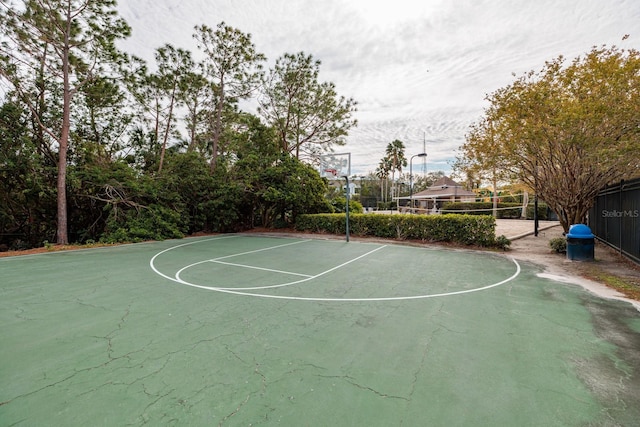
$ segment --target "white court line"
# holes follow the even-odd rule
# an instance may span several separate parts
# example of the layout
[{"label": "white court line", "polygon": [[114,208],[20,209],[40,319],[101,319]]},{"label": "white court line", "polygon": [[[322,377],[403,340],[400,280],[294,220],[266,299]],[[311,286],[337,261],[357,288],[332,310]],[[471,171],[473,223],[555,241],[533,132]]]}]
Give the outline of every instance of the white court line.
[{"label": "white court line", "polygon": [[[521,268],[518,262],[514,258],[510,258],[516,267],[515,273],[510,277],[499,282],[478,288],[467,290],[449,292],[445,293],[421,295],[398,297],[351,298],[332,298],[310,297],[300,297],[281,295],[273,295],[243,292],[245,290],[253,290],[287,286],[308,281],[326,274],[370,254],[387,246],[387,245],[379,247],[374,250],[326,271],[314,276],[297,281],[281,285],[269,286],[250,288],[226,288],[206,286],[187,282],[179,278],[179,271],[174,278],[164,274],[157,269],[154,264],[156,258],[160,255],[173,249],[196,243],[219,239],[213,238],[180,245],[166,249],[153,256],[150,261],[150,265],[153,271],[165,278],[174,282],[192,287],[219,292],[238,295],[272,299],[326,302],[362,302],[393,301],[412,300],[442,297],[459,295],[482,291],[502,285],[515,279],[521,273]],[[203,262],[193,264],[180,270],[181,271],[194,265],[210,261],[201,261]],[[235,256],[230,255],[219,259]]]},{"label": "white court line", "polygon": [[[184,267],[176,272],[175,277],[175,281],[179,283],[186,284],[190,283],[182,280],[180,276],[184,271],[197,265],[209,262],[218,262],[224,264],[221,260],[243,255],[251,254],[293,245],[312,241],[308,239],[306,240],[296,241],[289,243],[244,252],[220,257],[213,259],[206,260],[191,264]],[[291,272],[281,272],[286,274],[299,275],[305,277],[310,277],[309,275],[305,275]],[[253,289],[255,288],[232,288],[230,289],[246,290]],[[165,277],[169,278],[168,276],[162,275]],[[262,289],[259,287],[255,289]],[[174,279],[170,278],[170,280],[174,280]],[[277,285],[280,286],[285,286],[283,285]]]},{"label": "white court line", "polygon": [[159,252],[151,258],[149,263],[152,270],[157,274],[165,278],[170,280],[175,281],[175,279],[171,277],[166,275],[155,268],[155,259],[161,255],[172,250],[182,247],[204,242],[223,239],[230,238],[238,237],[238,235],[224,235],[226,236],[221,236],[208,239],[198,240],[178,245],[170,247],[166,249]]},{"label": "white court line", "polygon": [[241,264],[227,262],[215,260],[210,260],[209,262],[221,264],[231,266],[243,268],[259,270],[264,271],[277,273],[289,275],[293,275],[305,277],[309,278],[313,276],[310,275],[285,271],[266,268]]},{"label": "white court line", "polygon": [[468,290],[458,291],[436,294],[396,297],[351,298],[333,298],[311,297],[306,297],[284,296],[252,293],[246,292],[240,292],[223,288],[211,288],[211,290],[225,293],[263,298],[290,300],[326,302],[360,302],[393,301],[412,300],[451,296],[477,292],[493,288],[504,284],[516,278],[521,273],[521,268],[518,262],[514,258],[510,258],[516,266],[516,272],[508,278],[502,281],[482,287]]},{"label": "white court line", "polygon": [[310,242],[312,240],[306,239],[308,240],[303,240],[274,246],[265,248],[238,253],[216,258],[208,261],[216,261],[234,257],[261,252],[283,247],[294,245],[302,243]]},{"label": "white court line", "polygon": [[[196,285],[181,279],[181,273],[185,270],[192,267],[207,262],[214,261],[216,260],[203,261],[189,265],[181,269],[176,273],[175,278],[179,283],[197,287],[205,289],[214,290],[227,291],[225,290],[234,291],[258,290],[278,288],[302,283],[322,276],[371,254],[387,246],[386,244],[373,250],[318,274],[306,277],[305,279],[298,280],[275,285],[248,287],[209,287],[198,285]],[[278,245],[271,248],[278,248],[285,245]],[[309,239],[304,242],[310,241]]]}]

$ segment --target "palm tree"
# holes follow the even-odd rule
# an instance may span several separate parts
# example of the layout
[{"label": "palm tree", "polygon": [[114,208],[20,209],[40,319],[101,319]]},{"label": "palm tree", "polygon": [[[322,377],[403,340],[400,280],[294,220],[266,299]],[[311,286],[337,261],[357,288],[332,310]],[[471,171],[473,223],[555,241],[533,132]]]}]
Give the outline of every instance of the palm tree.
[{"label": "palm tree", "polygon": [[380,178],[381,198],[383,203],[386,202],[385,182],[388,182],[388,176],[391,169],[391,164],[388,158],[384,157],[380,162],[375,172],[376,177]]},{"label": "palm tree", "polygon": [[[387,145],[385,158],[390,162],[391,166],[390,170],[392,174],[392,181],[395,188],[396,188],[395,177],[395,172],[398,171],[401,175],[402,168],[407,166],[407,160],[404,153],[405,147],[403,142],[396,139]],[[394,192],[396,193],[395,189]]]}]

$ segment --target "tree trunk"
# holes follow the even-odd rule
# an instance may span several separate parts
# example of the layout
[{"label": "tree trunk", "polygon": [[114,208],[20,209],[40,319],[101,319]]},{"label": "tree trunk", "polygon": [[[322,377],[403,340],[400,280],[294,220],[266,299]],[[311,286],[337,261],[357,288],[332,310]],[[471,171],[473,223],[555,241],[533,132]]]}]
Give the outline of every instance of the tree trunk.
[{"label": "tree trunk", "polygon": [[164,159],[166,151],[166,147],[168,142],[168,139],[171,128],[172,115],[175,101],[175,97],[177,86],[177,82],[174,81],[174,83],[170,101],[169,110],[166,126],[164,132],[159,163],[158,172],[162,171]]},{"label": "tree trunk", "polygon": [[212,156],[210,166],[210,171],[214,173],[217,163],[218,149],[222,128],[222,114],[224,106],[224,77],[221,77],[220,82],[220,88],[219,101],[217,105],[215,115],[216,113],[213,131],[212,150]]},{"label": "tree trunk", "polygon": [[64,48],[62,56],[63,86],[63,110],[61,132],[59,143],[57,190],[57,243],[61,245],[65,245],[69,243],[68,238],[67,207],[66,188],[67,156],[70,127],[70,111],[72,95],[70,85],[70,69],[69,65],[70,49],[71,19],[67,19],[67,28],[65,33]]},{"label": "tree trunk", "polygon": [[498,202],[497,189],[497,181],[495,177],[495,172],[494,170],[493,189],[493,201],[492,199],[493,205],[493,214],[494,218],[497,218],[497,206]]},{"label": "tree trunk", "polygon": [[68,140],[69,125],[67,124],[65,129],[63,129],[59,150],[58,166],[57,189],[57,244],[64,245],[68,244],[67,204],[66,195],[67,144]]}]

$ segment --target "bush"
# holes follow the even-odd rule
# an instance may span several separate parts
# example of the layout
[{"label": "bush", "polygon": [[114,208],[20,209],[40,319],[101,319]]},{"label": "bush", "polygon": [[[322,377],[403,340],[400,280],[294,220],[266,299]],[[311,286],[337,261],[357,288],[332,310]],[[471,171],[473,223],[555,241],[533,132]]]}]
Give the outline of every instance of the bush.
[{"label": "bush", "polygon": [[549,242],[550,247],[557,253],[566,253],[567,247],[567,242],[565,237],[558,237],[551,239]]},{"label": "bush", "polygon": [[495,243],[494,246],[501,249],[505,250],[505,251],[509,249],[511,242],[506,236],[502,235],[500,235],[495,239]]},{"label": "bush", "polygon": [[[337,197],[330,201],[334,213],[344,213],[346,209],[346,197]],[[363,213],[364,210],[362,204],[358,201],[351,198],[350,197],[349,206],[350,213]]]},{"label": "bush", "polygon": [[[479,215],[493,215],[493,202],[449,202],[443,204],[442,209],[445,213],[458,214],[454,211],[470,211],[468,212],[460,212],[460,214]],[[521,218],[522,207],[522,203],[513,203],[501,202],[497,204],[497,219],[516,219]],[[550,212],[546,203],[538,203],[538,220],[548,220]],[[526,209],[525,215],[526,219],[534,219],[534,202],[530,201]]]},{"label": "bush", "polygon": [[[449,202],[443,204],[442,209],[444,212],[452,214],[457,214],[459,213],[453,211],[464,211],[458,214],[480,215],[493,215],[493,202]],[[497,219],[516,219],[521,217],[522,205],[521,203],[508,203],[502,202],[497,204]]]},{"label": "bush", "polygon": [[[453,215],[435,215],[431,216],[409,215],[360,214],[350,215],[350,233],[357,236],[371,236],[404,240],[417,240],[433,242],[449,242],[468,245],[485,246],[495,246],[497,241],[495,237],[495,219],[489,216]],[[300,231],[321,232],[335,234],[345,233],[346,223],[346,216],[342,214],[317,214],[315,215],[300,215],[295,224],[295,228]]]},{"label": "bush", "polygon": [[162,240],[170,238],[183,238],[184,234],[182,230],[184,226],[180,217],[180,214],[168,208],[157,205],[153,205],[136,211],[132,210],[125,213],[121,218],[117,218],[113,214],[109,219],[107,223],[107,229],[99,241],[105,243],[139,242],[147,240]]},{"label": "bush", "polygon": [[[539,203],[538,206],[538,219],[541,220],[545,220],[549,219],[548,216],[549,211],[548,206],[544,203]],[[526,219],[534,219],[534,205],[531,201],[527,207],[526,214]]]},{"label": "bush", "polygon": [[396,203],[394,202],[378,202],[377,205],[377,209],[380,210],[391,210],[395,209],[396,205]]}]

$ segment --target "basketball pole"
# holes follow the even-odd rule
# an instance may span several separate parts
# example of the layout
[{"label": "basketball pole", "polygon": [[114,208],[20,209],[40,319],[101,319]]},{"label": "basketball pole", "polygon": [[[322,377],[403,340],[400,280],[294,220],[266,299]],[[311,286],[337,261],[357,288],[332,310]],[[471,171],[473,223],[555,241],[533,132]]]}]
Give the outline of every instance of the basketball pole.
[{"label": "basketball pole", "polygon": [[348,176],[344,176],[344,177],[346,181],[346,230],[346,242],[349,242],[349,211],[350,197],[349,178]]}]

